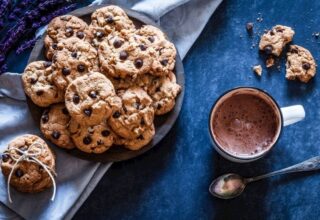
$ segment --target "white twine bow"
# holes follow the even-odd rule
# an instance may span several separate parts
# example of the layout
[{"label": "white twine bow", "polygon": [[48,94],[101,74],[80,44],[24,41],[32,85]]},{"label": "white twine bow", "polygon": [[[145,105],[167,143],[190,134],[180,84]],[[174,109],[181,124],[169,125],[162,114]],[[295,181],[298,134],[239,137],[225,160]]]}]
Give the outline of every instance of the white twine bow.
[{"label": "white twine bow", "polygon": [[[56,183],[52,174],[53,173],[56,177],[56,173],[49,167],[36,158],[41,155],[43,150],[44,150],[44,146],[40,143],[39,142],[35,142],[25,151],[23,151],[18,148],[13,147],[5,151],[3,154],[7,155],[15,161],[15,163],[12,168],[8,177],[7,184],[7,190],[9,202],[12,203],[11,195],[10,190],[10,182],[14,171],[19,162],[23,161],[32,162],[37,164],[41,166],[48,174],[52,181],[53,185],[53,193],[50,201],[54,201],[56,192]],[[10,152],[13,151],[19,152],[20,156],[16,158],[11,155]],[[38,146],[40,148],[33,148],[34,146]]]}]

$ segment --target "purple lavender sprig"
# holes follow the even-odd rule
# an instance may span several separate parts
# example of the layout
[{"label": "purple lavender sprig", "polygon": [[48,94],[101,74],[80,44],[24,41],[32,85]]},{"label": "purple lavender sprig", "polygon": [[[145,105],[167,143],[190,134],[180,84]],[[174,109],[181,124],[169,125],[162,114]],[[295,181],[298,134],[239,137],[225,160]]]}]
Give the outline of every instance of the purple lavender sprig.
[{"label": "purple lavender sprig", "polygon": [[0,10],[0,18],[3,19],[4,17],[4,16],[9,9],[10,11],[11,5],[11,1],[9,0],[3,0],[1,1]]},{"label": "purple lavender sprig", "polygon": [[0,6],[0,28],[1,30],[4,26],[5,20],[5,16],[11,9],[12,5],[10,0],[2,0]]},{"label": "purple lavender sprig", "polygon": [[44,25],[45,25],[50,22],[53,18],[57,17],[57,16],[65,14],[75,9],[76,8],[76,4],[73,4],[66,6],[56,10],[49,14],[43,17],[38,21],[33,23],[32,26],[33,29],[37,29]]},{"label": "purple lavender sprig", "polygon": [[[72,10],[76,8],[76,4],[69,5],[59,8],[58,6],[67,2],[64,0],[38,0],[39,5],[37,7],[27,11],[7,33],[0,41],[0,75],[6,68],[6,63],[5,65],[6,56],[9,52],[22,38],[26,39],[35,33],[38,28],[48,23],[55,17],[60,15],[65,14]],[[30,40],[26,40],[17,48],[16,53],[19,54],[27,49],[33,47],[37,39],[35,38],[28,39]],[[24,1],[30,1],[26,0]]]},{"label": "purple lavender sprig", "polygon": [[30,40],[27,40],[25,41],[17,48],[16,53],[18,55],[25,51],[26,50],[33,47],[38,39],[38,37],[35,37]]}]

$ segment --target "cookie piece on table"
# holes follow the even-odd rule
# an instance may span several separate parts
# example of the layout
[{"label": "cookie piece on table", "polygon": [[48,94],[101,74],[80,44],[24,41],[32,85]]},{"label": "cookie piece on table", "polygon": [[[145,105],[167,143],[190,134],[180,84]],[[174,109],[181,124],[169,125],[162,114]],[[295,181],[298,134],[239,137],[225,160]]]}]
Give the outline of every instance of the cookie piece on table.
[{"label": "cookie piece on table", "polygon": [[66,106],[72,118],[73,118],[79,123],[89,125],[94,125],[99,124],[103,120],[108,118],[112,114],[113,108],[118,108],[121,104],[121,99],[116,96],[114,88],[112,84],[109,79],[102,74],[97,72],[91,72],[71,82],[66,91],[65,100]]},{"label": "cookie piece on table", "polygon": [[123,9],[117,6],[111,5],[98,9],[92,13],[91,18],[91,24],[89,25],[89,29],[93,36],[93,40],[92,42],[94,46],[98,46],[111,32],[117,32],[121,35],[126,35],[126,33],[135,31],[135,27],[133,23],[129,18]]},{"label": "cookie piece on table", "polygon": [[146,25],[136,31],[136,33],[139,37],[140,45],[144,46],[147,48],[152,47],[155,51],[155,57],[154,61],[152,65],[152,69],[151,74],[159,76],[165,75],[174,69],[175,65],[176,54],[176,49],[173,43],[168,40],[166,35],[159,29],[150,25]]},{"label": "cookie piece on table", "polygon": [[84,40],[91,41],[92,38],[90,33],[88,30],[88,25],[81,19],[75,16],[69,15],[64,15],[55,18],[49,23],[44,41],[44,42],[46,49],[46,57],[51,60],[53,55],[58,48],[57,44],[60,40],[72,37],[76,37],[80,40]]},{"label": "cookie piece on table", "polygon": [[96,125],[89,126],[80,124],[73,119],[72,119],[70,123],[69,129],[73,140],[78,149],[87,153],[102,153],[108,150],[113,144],[114,140],[117,136],[110,128],[104,120],[100,123]]},{"label": "cookie piece on table", "polygon": [[124,91],[120,91],[118,94],[122,100],[122,107],[115,111],[109,119],[109,124],[115,133],[124,138],[129,139],[134,139],[139,136],[153,124],[154,114],[154,110],[152,106],[152,100],[148,94],[141,88],[137,87],[133,87]]},{"label": "cookie piece on table", "polygon": [[151,126],[146,129],[143,133],[136,138],[131,140],[125,139],[124,141],[123,139],[122,145],[126,148],[132,150],[138,150],[147,145],[153,138],[155,134],[155,128],[153,124]]},{"label": "cookie piece on table", "polygon": [[114,33],[108,36],[108,38],[101,43],[98,50],[99,54],[99,60],[101,68],[101,71],[109,77],[118,77],[122,78],[129,77],[135,78],[140,75],[149,72],[151,68],[153,60],[154,55],[153,50],[147,50],[141,49],[139,42],[134,38],[134,35],[127,35],[126,37],[122,37]]},{"label": "cookie piece on table", "polygon": [[286,44],[292,41],[293,36],[295,33],[293,29],[289,27],[281,25],[277,25],[273,27],[273,28],[262,35],[260,41],[259,45],[259,49],[263,51],[268,55],[274,54],[272,55],[278,56],[280,55],[283,49]]},{"label": "cookie piece on table", "polygon": [[52,187],[53,183],[50,177],[43,167],[36,163],[35,162],[23,160],[17,163],[18,164],[14,167],[14,165],[21,156],[21,153],[16,150],[17,149],[24,151],[39,153],[39,156],[34,156],[46,166],[54,176],[55,172],[55,156],[44,140],[37,136],[28,134],[16,138],[11,141],[2,156],[1,169],[4,176],[8,177],[12,169],[14,168],[13,174],[11,177],[10,184],[12,186],[19,191],[33,193],[42,191],[48,188]]},{"label": "cookie piece on table", "polygon": [[52,73],[51,62],[43,61],[36,61],[27,65],[22,76],[22,81],[24,88],[25,93],[27,94],[36,105],[43,107],[49,106],[50,104],[62,102],[64,101],[64,92],[57,88],[57,87],[53,82],[52,77]]},{"label": "cookie piece on table", "polygon": [[153,106],[155,110],[155,114],[158,115],[162,115],[169,112],[170,111],[174,108],[175,104],[175,100],[178,95],[181,91],[181,86],[176,83],[176,78],[173,72],[171,72],[166,76],[160,77],[156,79],[154,79],[151,85],[148,89],[148,93],[151,97],[153,101]]},{"label": "cookie piece on table", "polygon": [[53,58],[53,79],[55,83],[60,89],[65,90],[69,83],[75,79],[91,71],[98,71],[98,61],[97,52],[95,48],[91,46],[88,42],[80,40],[76,37],[72,37],[59,42],[58,45],[59,50],[55,54]]},{"label": "cookie piece on table", "polygon": [[286,73],[286,78],[289,80],[293,80],[298,79],[302,82],[303,82],[307,83],[310,79],[314,77],[316,73],[316,66],[317,66],[313,57],[311,53],[306,49],[300,46],[296,45],[291,45],[288,54],[287,52]]},{"label": "cookie piece on table", "polygon": [[68,111],[63,103],[59,104],[57,104],[50,106],[50,108],[45,110],[42,115],[40,123],[40,129],[44,136],[53,143],[62,148],[69,149],[75,148],[74,147],[74,145],[70,136],[70,134],[68,128],[70,120],[70,116],[68,112]]}]

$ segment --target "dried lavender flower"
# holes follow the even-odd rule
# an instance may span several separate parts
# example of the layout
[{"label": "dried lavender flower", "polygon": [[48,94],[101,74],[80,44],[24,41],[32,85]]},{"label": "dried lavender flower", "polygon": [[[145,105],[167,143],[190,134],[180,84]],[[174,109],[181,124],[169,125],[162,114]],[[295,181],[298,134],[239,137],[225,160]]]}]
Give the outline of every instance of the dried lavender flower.
[{"label": "dried lavender flower", "polygon": [[35,37],[30,40],[27,40],[25,41],[17,48],[16,53],[17,54],[19,55],[20,54],[26,50],[33,47],[38,39],[39,38]]}]

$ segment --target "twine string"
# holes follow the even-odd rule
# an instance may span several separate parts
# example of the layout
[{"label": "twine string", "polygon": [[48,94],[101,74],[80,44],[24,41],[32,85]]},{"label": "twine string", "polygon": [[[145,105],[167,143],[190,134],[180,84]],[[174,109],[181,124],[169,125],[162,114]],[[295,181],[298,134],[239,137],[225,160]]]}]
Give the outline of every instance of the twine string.
[{"label": "twine string", "polygon": [[[56,177],[56,173],[49,167],[38,159],[36,158],[41,155],[44,149],[44,147],[41,143],[37,142],[35,142],[25,151],[23,151],[18,148],[13,147],[7,150],[3,153],[11,157],[15,162],[12,168],[8,177],[7,184],[8,185],[7,190],[9,202],[12,203],[11,193],[10,188],[10,183],[13,173],[14,172],[17,165],[22,161],[32,162],[37,164],[39,165],[46,171],[50,178],[53,184],[53,191],[51,199],[51,201],[54,201],[56,193],[56,183],[52,174],[53,173]],[[15,151],[19,153],[21,155],[18,157],[12,156],[10,153],[11,151]],[[32,148],[37,146],[40,148],[36,148],[32,149]]]}]

